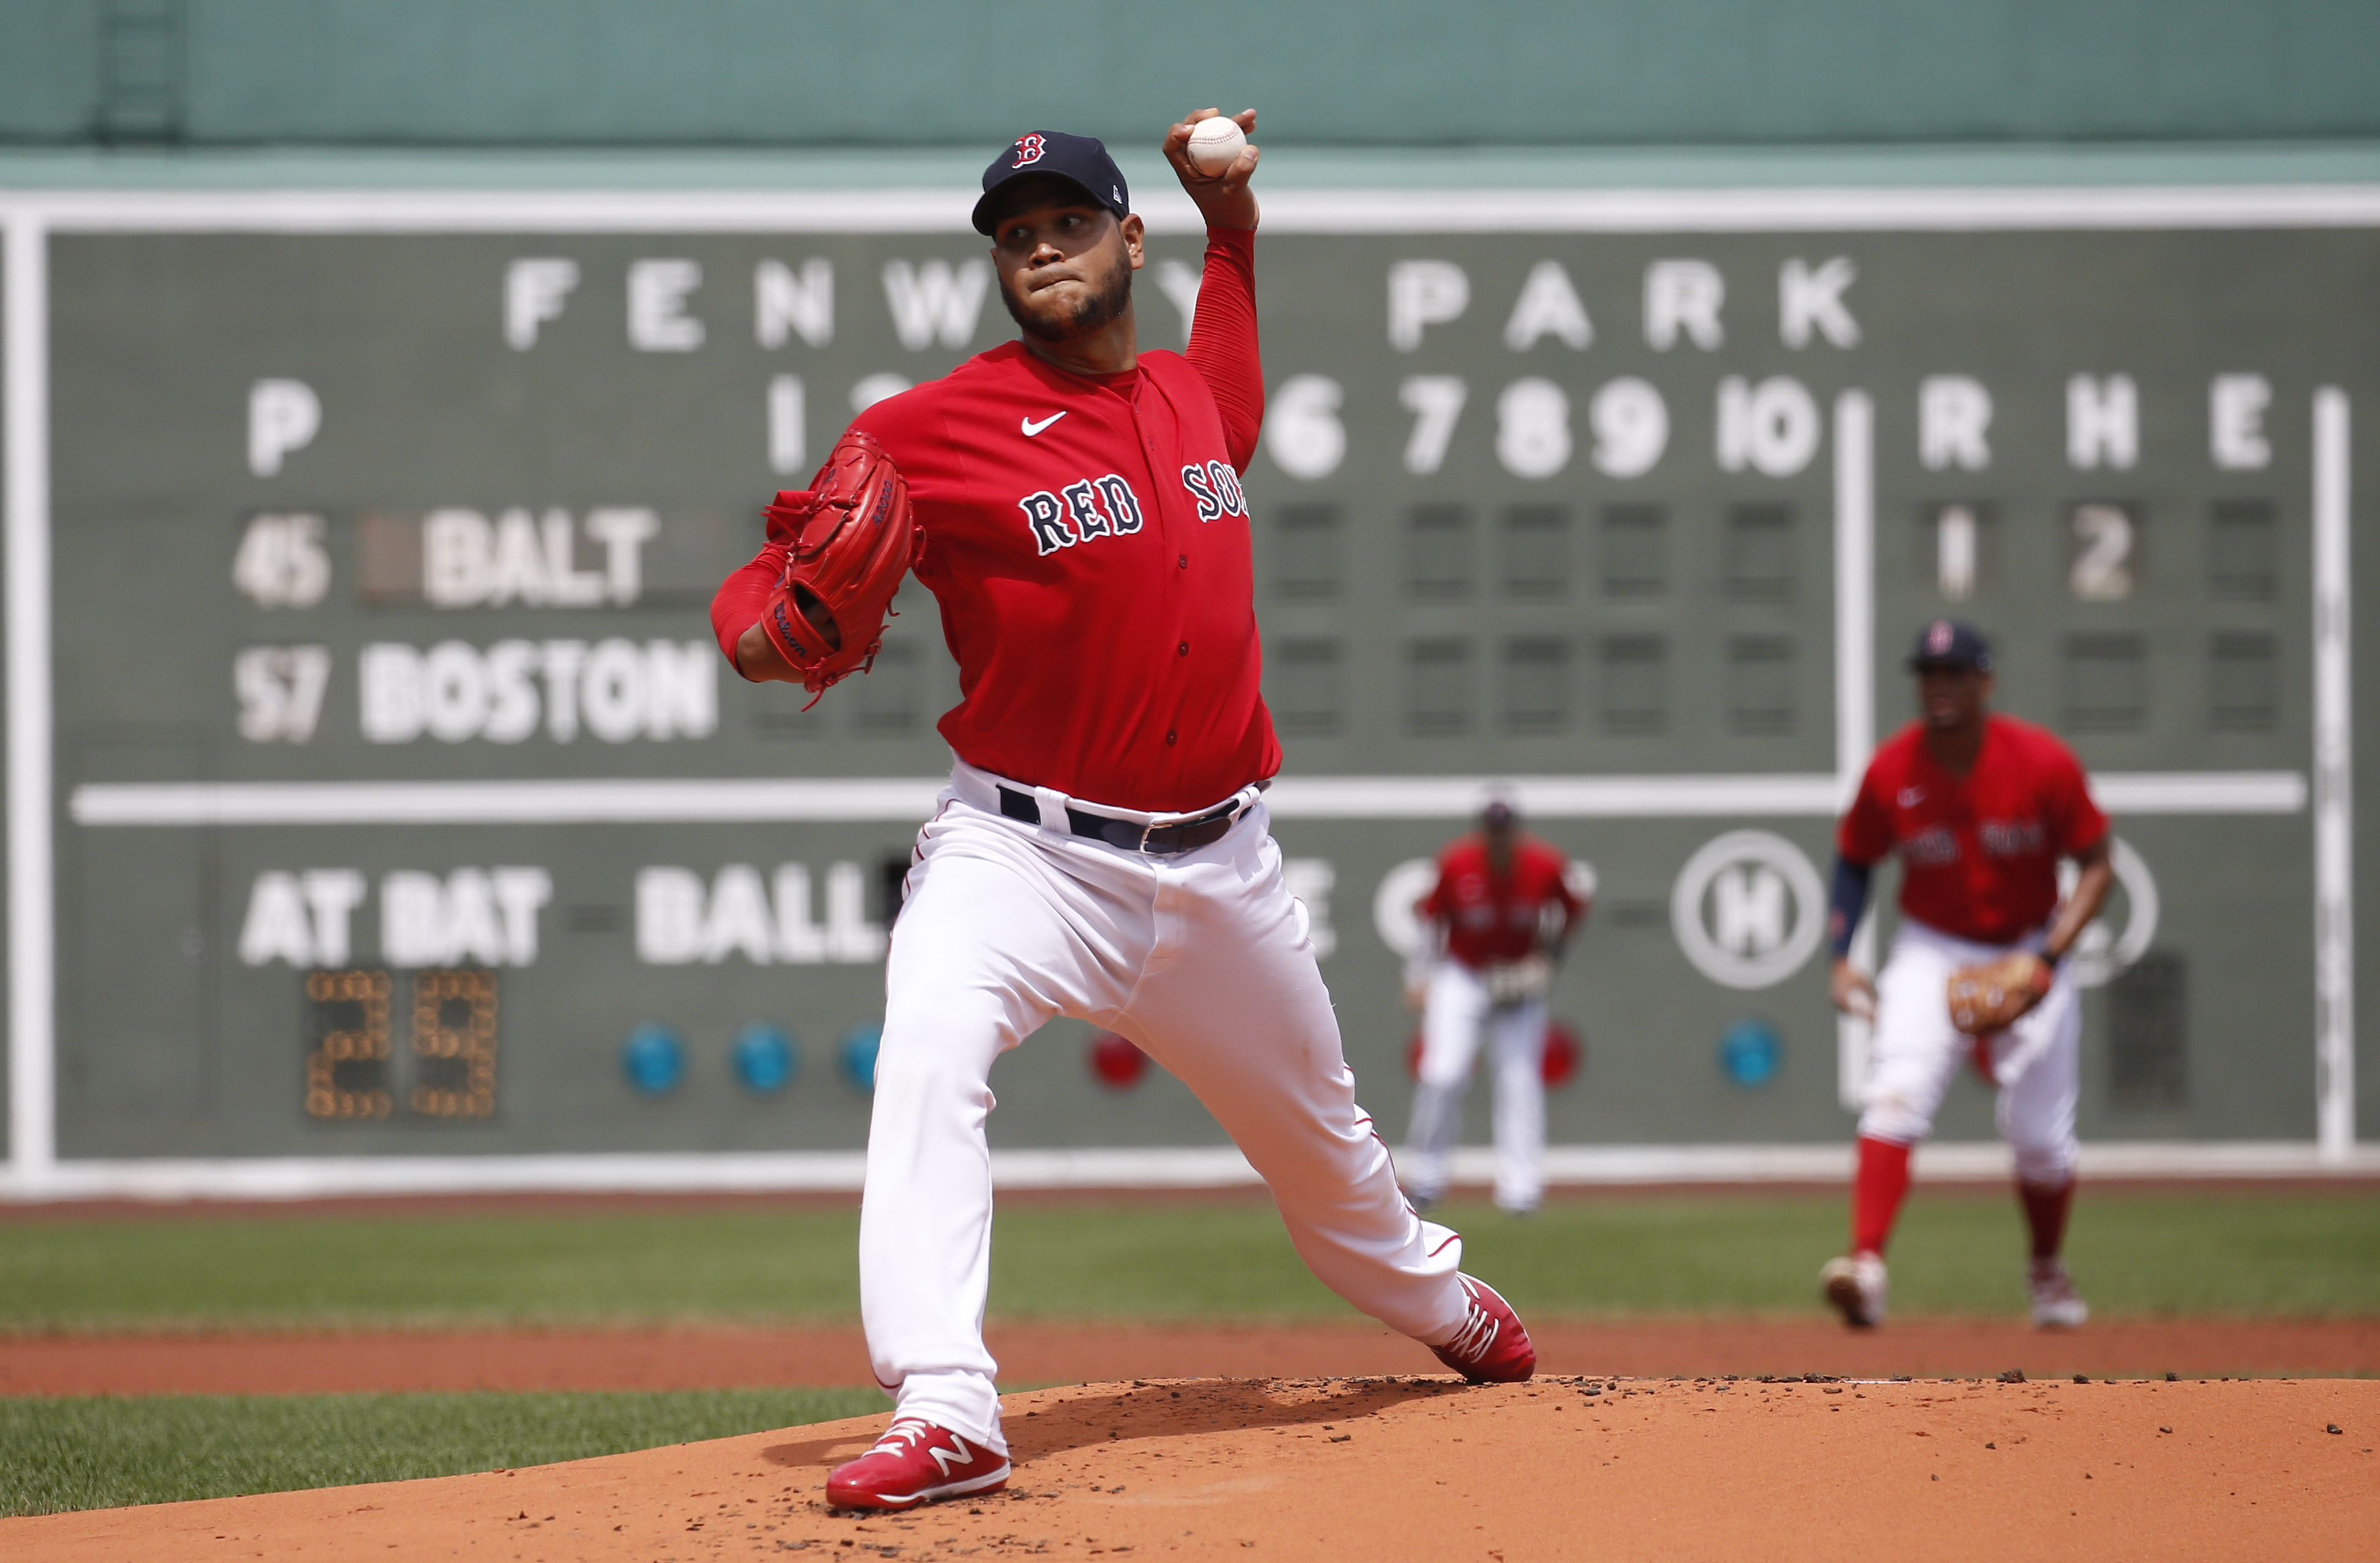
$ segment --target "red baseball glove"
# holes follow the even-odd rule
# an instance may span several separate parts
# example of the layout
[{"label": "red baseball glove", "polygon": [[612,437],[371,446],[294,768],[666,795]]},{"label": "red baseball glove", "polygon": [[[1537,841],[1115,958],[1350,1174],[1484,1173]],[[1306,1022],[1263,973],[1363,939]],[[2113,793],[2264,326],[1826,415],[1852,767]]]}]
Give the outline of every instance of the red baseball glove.
[{"label": "red baseball glove", "polygon": [[923,550],[924,533],[913,518],[905,479],[875,438],[855,429],[840,439],[808,491],[781,492],[766,512],[772,529],[790,533],[784,572],[761,617],[763,633],[788,663],[803,674],[804,686],[815,697],[852,673],[868,672],[879,649],[892,599]]},{"label": "red baseball glove", "polygon": [[1962,1034],[1980,1037],[2005,1029],[2035,1006],[2049,992],[2055,975],[2050,964],[2036,954],[2020,951],[1985,964],[1959,968],[1948,979],[1946,995],[1949,1015],[1955,1027]]}]

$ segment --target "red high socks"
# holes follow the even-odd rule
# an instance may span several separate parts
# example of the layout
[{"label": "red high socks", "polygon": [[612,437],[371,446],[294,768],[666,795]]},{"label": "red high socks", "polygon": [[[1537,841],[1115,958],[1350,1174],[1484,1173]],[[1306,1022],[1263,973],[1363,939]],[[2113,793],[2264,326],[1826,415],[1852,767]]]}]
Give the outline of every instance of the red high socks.
[{"label": "red high socks", "polygon": [[1852,1252],[1882,1254],[1910,1183],[1912,1146],[1864,1136],[1857,1140],[1858,1163],[1853,1193]]},{"label": "red high socks", "polygon": [[2053,1185],[2018,1181],[2017,1189],[2031,1235],[2031,1256],[2036,1260],[2053,1259],[2060,1254],[2076,1181],[2070,1176],[2064,1182]]}]

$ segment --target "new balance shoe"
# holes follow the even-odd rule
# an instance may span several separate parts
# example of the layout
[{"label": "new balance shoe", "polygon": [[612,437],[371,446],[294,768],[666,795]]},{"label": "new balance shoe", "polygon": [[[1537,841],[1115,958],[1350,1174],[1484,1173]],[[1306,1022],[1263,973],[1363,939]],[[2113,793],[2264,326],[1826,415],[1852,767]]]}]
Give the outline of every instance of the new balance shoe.
[{"label": "new balance shoe", "polygon": [[1874,1254],[1865,1253],[1831,1259],[1821,1270],[1822,1296],[1840,1313],[1849,1327],[1864,1329],[1878,1327],[1885,1319],[1887,1304],[1887,1270],[1881,1257]]},{"label": "new balance shoe", "polygon": [[994,1490],[1006,1484],[1012,1471],[1007,1458],[920,1417],[899,1417],[868,1453],[833,1469],[826,1484],[829,1505],[843,1508],[901,1509],[933,1501]]},{"label": "new balance shoe", "polygon": [[1532,1376],[1536,1363],[1535,1352],[1525,1330],[1514,1311],[1491,1287],[1467,1275],[1456,1277],[1468,1301],[1467,1317],[1462,1328],[1448,1341],[1431,1348],[1441,1362],[1473,1383],[1526,1381]]},{"label": "new balance shoe", "polygon": [[2087,1321],[2088,1311],[2061,1259],[2035,1260],[2029,1265],[2028,1277],[2032,1322],[2036,1327],[2053,1329],[2076,1328]]}]

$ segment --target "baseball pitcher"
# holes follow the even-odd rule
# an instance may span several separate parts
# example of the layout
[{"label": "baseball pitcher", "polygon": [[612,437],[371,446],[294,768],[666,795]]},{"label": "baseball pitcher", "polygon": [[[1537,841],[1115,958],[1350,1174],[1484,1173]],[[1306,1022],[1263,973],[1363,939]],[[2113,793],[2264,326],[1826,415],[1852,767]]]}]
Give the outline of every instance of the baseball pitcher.
[{"label": "baseball pitcher", "polygon": [[1460,1272],[1461,1239],[1413,1212],[1354,1091],[1303,907],[1287,891],[1261,793],[1282,757],[1263,700],[1244,471],[1256,448],[1264,408],[1254,284],[1256,147],[1207,173],[1189,155],[1192,128],[1210,109],[1171,127],[1161,149],[1208,225],[1205,266],[1186,355],[1137,347],[1132,284],[1146,257],[1123,176],[1099,140],[1046,130],[1021,135],[990,164],[974,212],[1020,337],[861,414],[810,491],[778,495],[766,548],[721,588],[712,612],[722,648],[746,678],[799,682],[815,694],[868,664],[892,590],[909,566],[936,598],[964,695],[939,724],[955,755],[950,784],[918,838],[890,951],[860,1232],[861,1305],[875,1374],[897,1405],[884,1438],[829,1476],[832,1504],[889,1509],[1002,1486],[1010,1474],[991,1359],[982,1337],[993,1206],[986,1127],[994,1060],[1062,1013],[1123,1035],[1192,1088],[1269,1183],[1296,1249],[1328,1286],[1474,1380],[1524,1380],[1536,1360],[1519,1319],[1493,1290]]},{"label": "baseball pitcher", "polygon": [[[1994,686],[1990,647],[1972,625],[1938,619],[1921,631],[1911,659],[1922,715],[1879,748],[1840,829],[1828,928],[1834,953],[1830,989],[1838,1008],[1874,1020],[1873,1057],[1859,1123],[1851,1252],[1824,1266],[1822,1292],[1852,1327],[1875,1327],[1887,1313],[1886,1244],[1910,1181],[1910,1160],[1963,1058],[1998,1087],[1997,1122],[2014,1153],[2017,1190],[2032,1239],[2027,1278],[2034,1324],[2072,1328],[2088,1315],[2060,1254],[2075,1182],[2080,996],[2061,963],[2102,903],[2112,880],[2108,829],[2072,753],[2049,732],[1986,709]],[[1901,857],[1900,923],[1880,976],[1873,983],[1851,963],[1850,950],[1876,863],[1894,851]],[[2057,872],[2061,857],[2080,866],[2075,888],[2060,905]]]}]

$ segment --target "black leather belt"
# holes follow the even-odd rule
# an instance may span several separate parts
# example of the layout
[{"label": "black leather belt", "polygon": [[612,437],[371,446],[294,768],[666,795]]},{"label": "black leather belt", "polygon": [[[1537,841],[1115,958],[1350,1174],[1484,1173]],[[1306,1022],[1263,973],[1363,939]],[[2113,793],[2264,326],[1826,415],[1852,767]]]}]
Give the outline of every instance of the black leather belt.
[{"label": "black leather belt", "polygon": [[[1123,820],[1067,808],[1067,823],[1073,834],[1103,842],[1122,849],[1160,855],[1180,854],[1208,846],[1226,834],[1242,810],[1236,800],[1177,824],[1161,827],[1146,827]],[[1008,818],[1038,826],[1040,822],[1039,806],[1034,796],[1002,785],[997,788],[1002,814]]]}]

